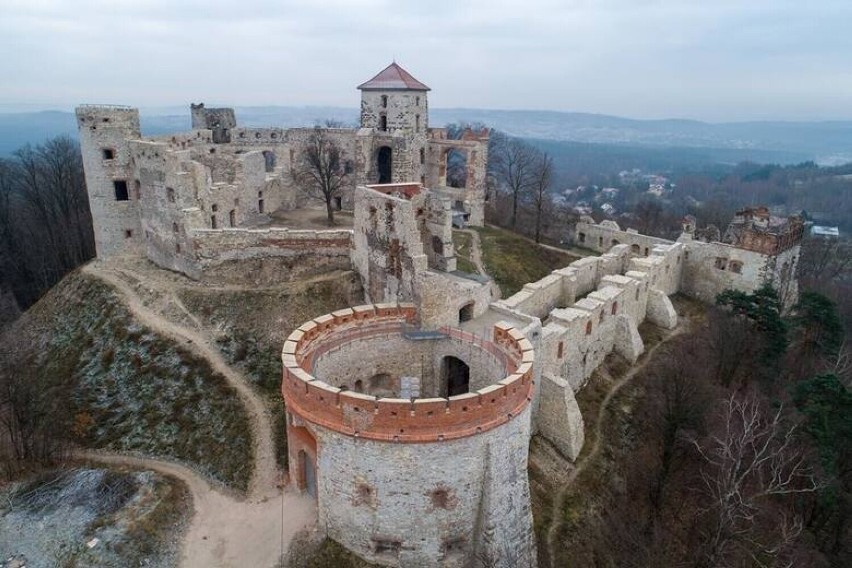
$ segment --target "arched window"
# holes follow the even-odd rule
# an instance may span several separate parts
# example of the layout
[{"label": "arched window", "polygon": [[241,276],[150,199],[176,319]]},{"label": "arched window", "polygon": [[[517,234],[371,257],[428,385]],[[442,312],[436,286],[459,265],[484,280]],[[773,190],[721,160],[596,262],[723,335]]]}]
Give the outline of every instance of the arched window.
[{"label": "arched window", "polygon": [[585,331],[586,335],[591,335],[593,327],[592,321],[588,321],[586,325],[586,329]]},{"label": "arched window", "polygon": [[382,131],[387,131],[387,117],[385,114],[381,114],[379,118],[379,130]]},{"label": "arched window", "polygon": [[613,315],[617,315],[618,307],[618,303],[617,301],[612,303],[611,314]]},{"label": "arched window", "polygon": [[381,98],[381,104],[382,108],[387,108],[388,102],[388,96],[386,95],[382,95]]}]

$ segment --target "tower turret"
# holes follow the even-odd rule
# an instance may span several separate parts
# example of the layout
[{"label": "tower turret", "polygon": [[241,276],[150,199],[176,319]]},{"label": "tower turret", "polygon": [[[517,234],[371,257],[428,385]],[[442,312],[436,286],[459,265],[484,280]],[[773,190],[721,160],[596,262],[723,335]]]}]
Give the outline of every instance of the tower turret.
[{"label": "tower turret", "polygon": [[428,114],[427,93],[430,89],[411,75],[395,62],[393,62],[373,78],[357,87],[361,92],[361,127],[410,136],[420,134],[425,136],[428,126]]}]

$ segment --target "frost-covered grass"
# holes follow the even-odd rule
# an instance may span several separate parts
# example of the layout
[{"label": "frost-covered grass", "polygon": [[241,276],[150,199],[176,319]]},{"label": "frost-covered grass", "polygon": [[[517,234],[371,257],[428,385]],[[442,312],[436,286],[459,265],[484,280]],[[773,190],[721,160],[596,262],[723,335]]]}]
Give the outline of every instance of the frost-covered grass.
[{"label": "frost-covered grass", "polygon": [[209,477],[241,490],[247,488],[253,464],[249,421],[239,398],[223,377],[212,370],[207,362],[178,345],[139,325],[108,287],[86,275],[74,274],[60,284],[60,305],[40,306],[46,317],[49,332],[43,334],[45,343],[38,357],[39,370],[63,379],[72,378],[71,400],[74,410],[73,437],[87,447],[140,453],[185,462]]},{"label": "frost-covered grass", "polygon": [[[33,479],[8,487],[0,496],[0,560],[12,557],[26,561],[28,566],[86,566],[97,567],[120,566],[173,566],[177,560],[176,536],[189,504],[188,494],[182,484],[148,471],[130,473],[99,469],[75,469],[46,472]],[[96,538],[95,546],[86,546]]]},{"label": "frost-covered grass", "polygon": [[287,462],[286,432],[283,403],[280,392],[282,376],[281,349],[286,338],[294,329],[309,319],[346,307],[362,303],[361,289],[357,277],[351,273],[341,273],[339,277],[305,284],[297,282],[277,289],[247,291],[191,289],[181,289],[180,296],[185,306],[210,329],[218,329],[217,345],[227,362],[242,371],[266,400],[272,416],[277,458],[280,466],[285,467]]}]

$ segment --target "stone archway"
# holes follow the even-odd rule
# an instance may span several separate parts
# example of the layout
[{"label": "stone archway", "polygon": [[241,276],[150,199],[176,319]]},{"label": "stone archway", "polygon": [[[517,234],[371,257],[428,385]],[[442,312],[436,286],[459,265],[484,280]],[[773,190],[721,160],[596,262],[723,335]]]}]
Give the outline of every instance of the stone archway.
[{"label": "stone archway", "polygon": [[442,370],[444,391],[448,397],[469,393],[470,371],[469,367],[465,362],[458,358],[453,356],[445,356],[442,361]]}]

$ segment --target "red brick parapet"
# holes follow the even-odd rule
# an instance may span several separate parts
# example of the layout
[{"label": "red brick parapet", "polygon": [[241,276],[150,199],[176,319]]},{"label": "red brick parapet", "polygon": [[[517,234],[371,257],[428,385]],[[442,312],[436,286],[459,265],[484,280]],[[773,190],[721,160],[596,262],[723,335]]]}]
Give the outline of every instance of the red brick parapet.
[{"label": "red brick parapet", "polygon": [[454,340],[468,342],[500,359],[508,373],[503,379],[477,391],[447,398],[400,399],[382,398],[340,389],[314,377],[311,372],[316,357],[332,348],[362,338],[399,332],[415,327],[416,310],[413,304],[377,304],[336,311],[309,321],[293,332],[285,343],[282,354],[284,367],[282,392],[288,411],[304,420],[350,436],[383,441],[405,443],[425,443],[462,438],[492,429],[518,416],[531,401],[533,392],[533,347],[520,331],[506,324],[495,324],[493,343],[456,329],[446,328],[441,330]]}]

